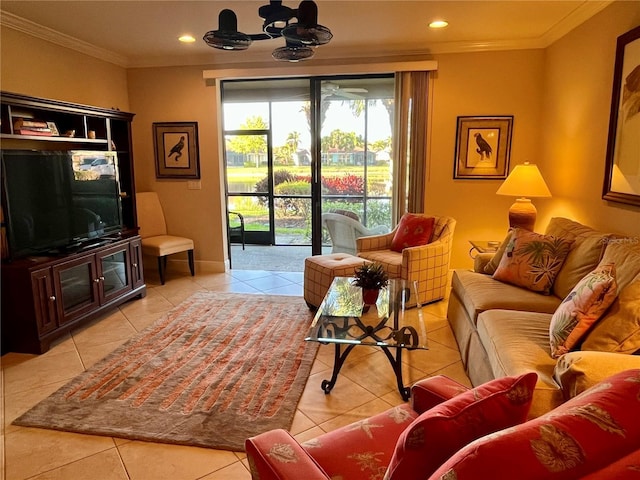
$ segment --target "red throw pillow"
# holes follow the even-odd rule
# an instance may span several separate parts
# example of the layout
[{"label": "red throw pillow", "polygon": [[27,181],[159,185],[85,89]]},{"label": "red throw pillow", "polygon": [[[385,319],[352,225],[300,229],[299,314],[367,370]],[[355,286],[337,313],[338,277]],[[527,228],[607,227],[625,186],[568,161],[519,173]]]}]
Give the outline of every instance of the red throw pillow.
[{"label": "red throw pillow", "polygon": [[486,383],[452,398],[432,408],[418,417],[400,436],[384,480],[421,480],[426,478],[461,448],[477,438],[525,421],[530,407],[538,374],[532,372],[516,377],[504,377]]},{"label": "red throw pillow", "polygon": [[392,241],[390,249],[397,252],[401,252],[405,248],[421,245],[425,245],[430,243],[433,232],[435,217],[426,217],[422,215],[406,213],[402,217]]},{"label": "red throw pillow", "polygon": [[608,378],[544,415],[520,425],[480,438],[460,450],[435,472],[429,479],[454,478],[458,480],[476,479],[511,480],[577,479],[617,461],[637,449],[640,444],[640,423],[637,418],[640,395],[640,369],[624,371]]}]

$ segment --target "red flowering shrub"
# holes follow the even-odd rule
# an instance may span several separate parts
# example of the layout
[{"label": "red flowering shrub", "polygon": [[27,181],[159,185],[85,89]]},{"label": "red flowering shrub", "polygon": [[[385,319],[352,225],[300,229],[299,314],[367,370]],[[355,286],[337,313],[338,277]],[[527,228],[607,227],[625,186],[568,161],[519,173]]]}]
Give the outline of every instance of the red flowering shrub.
[{"label": "red flowering shrub", "polygon": [[350,174],[339,177],[323,177],[323,192],[330,195],[362,195],[364,192],[364,181],[361,176]]}]

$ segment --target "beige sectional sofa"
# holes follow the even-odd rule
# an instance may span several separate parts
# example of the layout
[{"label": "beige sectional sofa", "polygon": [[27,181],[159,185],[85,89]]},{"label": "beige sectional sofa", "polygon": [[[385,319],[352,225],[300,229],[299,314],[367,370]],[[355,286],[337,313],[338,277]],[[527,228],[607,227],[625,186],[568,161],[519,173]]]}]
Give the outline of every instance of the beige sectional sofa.
[{"label": "beige sectional sofa", "polygon": [[[464,366],[473,385],[478,385],[495,378],[535,371],[539,376],[530,416],[536,417],[550,410],[599,381],[619,371],[640,367],[640,342],[640,238],[617,235],[598,231],[566,218],[552,218],[544,234],[573,239],[571,249],[555,279],[551,295],[546,295],[495,280],[492,275],[503,253],[477,255],[473,270],[454,270],[448,310],[448,318],[459,347]],[[613,262],[616,266],[618,287],[619,297],[595,326],[590,329],[577,349],[555,359],[551,356],[549,326],[554,312],[577,283],[601,262]],[[625,300],[620,314],[621,297]]]}]

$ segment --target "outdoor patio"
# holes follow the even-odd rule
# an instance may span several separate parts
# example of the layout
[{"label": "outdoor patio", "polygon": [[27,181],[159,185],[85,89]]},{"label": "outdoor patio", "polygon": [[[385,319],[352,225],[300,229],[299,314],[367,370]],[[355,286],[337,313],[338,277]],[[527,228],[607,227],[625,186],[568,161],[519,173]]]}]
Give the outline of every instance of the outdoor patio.
[{"label": "outdoor patio", "polygon": [[[246,245],[245,250],[242,250],[242,246],[233,244],[231,248],[231,268],[235,270],[258,270],[273,271],[302,272],[304,269],[304,259],[311,255],[311,246],[290,245],[274,246],[252,245]],[[331,246],[323,247],[323,253],[327,254],[331,252]]]}]

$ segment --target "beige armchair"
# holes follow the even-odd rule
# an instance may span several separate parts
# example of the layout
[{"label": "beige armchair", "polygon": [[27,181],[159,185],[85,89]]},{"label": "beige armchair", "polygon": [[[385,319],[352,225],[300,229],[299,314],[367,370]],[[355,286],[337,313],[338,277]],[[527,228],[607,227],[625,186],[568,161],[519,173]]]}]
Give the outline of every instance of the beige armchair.
[{"label": "beige armchair", "polygon": [[[368,260],[381,263],[391,278],[400,278],[418,281],[418,294],[421,303],[428,303],[440,300],[444,297],[448,287],[448,277],[453,237],[456,222],[452,217],[434,216],[435,220],[432,238],[429,244],[406,248],[400,252],[392,251],[390,247],[397,228],[387,234],[357,238],[357,255]],[[422,214],[426,217],[430,217],[434,215]]]},{"label": "beige armchair", "polygon": [[164,275],[167,263],[167,256],[172,254],[187,251],[189,266],[191,275],[194,276],[194,241],[188,238],[168,235],[163,210],[156,192],[141,192],[136,194],[136,201],[139,232],[142,239],[142,251],[144,255],[150,255],[158,258],[158,268],[161,284],[164,285],[165,281]]}]

